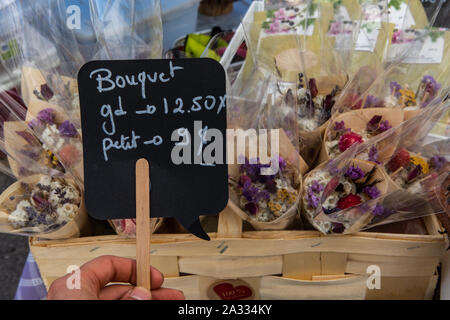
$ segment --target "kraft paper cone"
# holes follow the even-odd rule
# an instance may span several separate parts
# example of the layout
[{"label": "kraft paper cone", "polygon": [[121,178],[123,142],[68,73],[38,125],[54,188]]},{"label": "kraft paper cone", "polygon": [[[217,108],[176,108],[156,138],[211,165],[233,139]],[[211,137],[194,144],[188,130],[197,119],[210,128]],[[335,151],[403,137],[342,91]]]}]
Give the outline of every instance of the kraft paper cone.
[{"label": "kraft paper cone", "polygon": [[[351,128],[352,131],[360,134],[366,130],[367,123],[376,115],[382,115],[382,120],[380,121],[388,120],[390,125],[394,128],[400,125],[404,119],[404,111],[397,108],[369,108],[354,110],[339,115],[332,120],[330,122],[325,130],[324,137],[319,158],[319,164],[329,160],[330,158],[326,143],[328,140],[330,128],[335,122],[344,121],[346,128]],[[391,157],[395,151],[398,141],[393,141],[387,137],[386,141],[380,141],[377,145],[379,156],[379,160],[383,162]]]},{"label": "kraft paper cone", "polygon": [[[344,231],[345,234],[350,233],[357,232],[365,226],[370,223],[374,216],[370,212],[365,214],[360,217],[348,228]],[[373,175],[372,180],[380,180],[382,181],[376,184],[381,193],[381,197],[389,191],[389,183],[386,178],[382,168],[378,166]],[[321,230],[321,228],[318,224],[318,219],[323,218],[322,221],[327,222],[327,215],[322,211],[315,217],[311,217],[306,210],[306,203],[302,201],[302,208],[301,213],[310,223],[313,226],[318,230],[325,233],[325,230]],[[349,165],[358,166],[366,173],[370,172],[375,165],[374,163],[368,161],[357,159],[353,159]],[[323,169],[324,165],[323,163],[322,165],[307,174],[304,178],[303,182],[302,199],[305,197],[307,190],[306,180],[315,170],[319,170]],[[351,210],[349,210],[347,214],[350,214]]]},{"label": "kraft paper cone", "polygon": [[[88,217],[84,203],[84,197],[83,192],[80,192],[81,198],[80,204],[78,212],[74,218],[63,226],[52,232],[33,234],[33,236],[41,238],[54,240],[59,239],[79,238],[88,228],[89,224]],[[20,232],[13,228],[8,221],[8,212],[6,212],[4,207],[10,201],[10,197],[22,195],[24,191],[21,186],[22,182],[29,184],[36,184],[43,175],[34,175],[23,178],[10,185],[0,196],[0,227],[2,228],[2,232],[16,233],[20,234]],[[65,180],[74,183],[69,178]]]},{"label": "kraft paper cone", "polygon": [[5,121],[4,124],[4,142],[5,150],[8,155],[7,158],[12,172],[16,178],[20,178],[20,168],[19,164],[15,161],[11,155],[15,155],[21,148],[27,144],[27,142],[16,134],[16,131],[22,131],[27,130],[27,126],[25,122],[21,121]]},{"label": "kraft paper cone", "polygon": [[[301,186],[302,182],[301,175],[301,171],[307,172],[308,167],[296,150],[285,133],[283,129],[279,129],[279,153],[286,161],[288,166],[296,168],[298,171],[298,177],[291,177],[298,186],[298,196],[295,203],[283,215],[272,221],[268,222],[261,222],[253,219],[239,207],[239,197],[234,190],[230,190],[230,200],[228,205],[242,220],[247,221],[257,230],[283,230],[293,224],[298,212],[298,207],[300,199]],[[234,153],[234,163],[228,165],[228,175],[236,180],[239,180],[239,164],[237,164],[238,155],[235,149]],[[248,159],[248,144],[246,144],[246,155]],[[259,152],[269,154],[265,148]],[[259,136],[254,136],[256,143],[258,143]],[[267,142],[270,142],[270,135],[268,134]]]}]

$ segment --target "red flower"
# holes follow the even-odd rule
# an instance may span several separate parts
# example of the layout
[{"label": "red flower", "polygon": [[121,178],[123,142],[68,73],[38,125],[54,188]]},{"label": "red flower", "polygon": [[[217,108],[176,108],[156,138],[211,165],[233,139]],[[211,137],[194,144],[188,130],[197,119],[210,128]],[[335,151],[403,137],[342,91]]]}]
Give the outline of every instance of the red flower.
[{"label": "red flower", "polygon": [[361,203],[361,199],[358,195],[350,194],[338,200],[337,207],[342,210],[352,207]]},{"label": "red flower", "polygon": [[351,131],[347,133],[346,133],[340,137],[339,144],[339,149],[342,153],[343,152],[349,148],[351,146],[356,143],[362,143],[363,141],[362,137],[356,133],[355,133]]},{"label": "red flower", "polygon": [[386,165],[386,166],[391,172],[395,172],[398,168],[402,167],[408,164],[410,160],[410,155],[408,151],[404,149],[400,149],[395,155]]}]

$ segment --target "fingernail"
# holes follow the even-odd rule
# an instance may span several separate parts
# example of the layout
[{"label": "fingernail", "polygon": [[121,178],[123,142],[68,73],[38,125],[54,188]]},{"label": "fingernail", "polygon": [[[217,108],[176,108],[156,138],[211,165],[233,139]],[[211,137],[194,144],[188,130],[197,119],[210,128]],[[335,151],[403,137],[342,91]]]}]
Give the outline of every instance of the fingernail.
[{"label": "fingernail", "polygon": [[136,287],[129,293],[130,297],[136,300],[149,300],[151,299],[151,295],[150,291],[142,287]]}]

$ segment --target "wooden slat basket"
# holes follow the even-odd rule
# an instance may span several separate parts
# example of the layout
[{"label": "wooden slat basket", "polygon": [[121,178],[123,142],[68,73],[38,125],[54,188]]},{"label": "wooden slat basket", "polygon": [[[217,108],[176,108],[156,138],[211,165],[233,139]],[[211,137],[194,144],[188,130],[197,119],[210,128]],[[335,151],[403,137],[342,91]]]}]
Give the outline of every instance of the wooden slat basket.
[{"label": "wooden slat basket", "polygon": [[[247,298],[256,299],[431,299],[438,279],[436,271],[441,256],[449,244],[438,220],[433,215],[422,219],[429,235],[417,235],[365,232],[348,235],[324,235],[316,231],[242,231],[242,220],[228,207],[219,215],[217,232],[209,233],[211,241],[207,242],[189,234],[153,234],[151,242],[152,264],[165,274],[165,286],[182,290],[187,299]],[[100,255],[115,255],[134,258],[136,253],[135,239],[108,235],[55,241],[34,239],[30,240],[31,251],[35,258],[47,287],[57,278],[63,276],[70,265],[80,265]],[[366,270],[373,265],[378,266],[380,271],[380,288],[369,289],[368,282],[373,283],[373,276]],[[223,291],[218,295],[214,293],[218,287]]]}]

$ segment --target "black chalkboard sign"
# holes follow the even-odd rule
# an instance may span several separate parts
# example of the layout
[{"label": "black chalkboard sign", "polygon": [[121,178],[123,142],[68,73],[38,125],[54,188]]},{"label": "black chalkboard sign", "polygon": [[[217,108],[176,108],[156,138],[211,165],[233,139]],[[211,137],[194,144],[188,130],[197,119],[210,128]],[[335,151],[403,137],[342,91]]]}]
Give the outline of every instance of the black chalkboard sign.
[{"label": "black chalkboard sign", "polygon": [[93,61],[86,63],[80,70],[78,76],[79,95],[81,110],[83,141],[85,201],[89,214],[98,219],[135,218],[135,163],[140,158],[146,158],[150,164],[151,217],[175,217],[187,229],[199,237],[209,239],[201,227],[198,219],[199,215],[215,215],[224,209],[228,200],[226,153],[226,127],[225,72],[219,63],[211,59],[181,59],[177,60],[139,60]]}]

